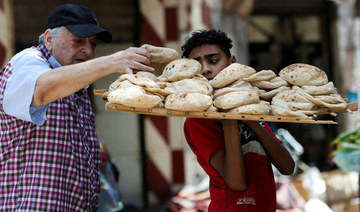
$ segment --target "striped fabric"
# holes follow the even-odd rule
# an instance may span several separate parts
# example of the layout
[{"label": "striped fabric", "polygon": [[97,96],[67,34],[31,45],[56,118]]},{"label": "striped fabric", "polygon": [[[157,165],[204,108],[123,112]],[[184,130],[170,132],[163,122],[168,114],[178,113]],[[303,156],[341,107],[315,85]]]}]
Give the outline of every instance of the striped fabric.
[{"label": "striped fabric", "polygon": [[[98,195],[100,190],[99,183],[100,150],[94,126],[94,115],[87,91],[83,89],[73,95],[59,100],[50,104],[47,110],[47,119],[42,127],[33,123],[20,120],[5,114],[2,105],[3,95],[7,80],[14,70],[9,63],[0,74],[0,211],[97,211]],[[38,46],[39,53],[37,56],[47,60],[49,56],[48,51],[42,46]]]}]

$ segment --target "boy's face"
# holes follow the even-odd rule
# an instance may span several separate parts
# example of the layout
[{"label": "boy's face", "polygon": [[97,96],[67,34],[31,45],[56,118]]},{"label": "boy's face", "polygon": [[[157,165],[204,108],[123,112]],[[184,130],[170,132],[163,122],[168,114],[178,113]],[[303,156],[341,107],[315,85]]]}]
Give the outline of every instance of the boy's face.
[{"label": "boy's face", "polygon": [[199,72],[209,80],[213,79],[219,72],[232,63],[236,62],[235,56],[231,56],[229,59],[225,54],[217,45],[213,44],[205,44],[191,50],[189,54],[189,58],[197,60],[202,65],[201,72]]}]

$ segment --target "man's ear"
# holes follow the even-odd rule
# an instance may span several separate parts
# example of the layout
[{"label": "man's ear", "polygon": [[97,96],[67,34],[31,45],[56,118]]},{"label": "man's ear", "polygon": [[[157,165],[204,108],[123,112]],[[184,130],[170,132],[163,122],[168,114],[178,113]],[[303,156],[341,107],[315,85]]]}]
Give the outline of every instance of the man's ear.
[{"label": "man's ear", "polygon": [[44,44],[47,49],[51,52],[52,50],[52,46],[53,38],[50,33],[50,29],[47,29],[44,33]]},{"label": "man's ear", "polygon": [[237,61],[235,57],[235,56],[232,55],[229,59],[230,59],[230,63],[236,63]]}]

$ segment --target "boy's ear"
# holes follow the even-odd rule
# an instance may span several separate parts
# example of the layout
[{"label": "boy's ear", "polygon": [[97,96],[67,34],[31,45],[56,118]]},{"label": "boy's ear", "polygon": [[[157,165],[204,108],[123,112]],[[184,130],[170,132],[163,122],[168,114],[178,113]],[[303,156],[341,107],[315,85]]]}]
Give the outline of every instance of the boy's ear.
[{"label": "boy's ear", "polygon": [[232,55],[230,58],[230,63],[236,63],[237,61],[235,57],[235,56]]}]

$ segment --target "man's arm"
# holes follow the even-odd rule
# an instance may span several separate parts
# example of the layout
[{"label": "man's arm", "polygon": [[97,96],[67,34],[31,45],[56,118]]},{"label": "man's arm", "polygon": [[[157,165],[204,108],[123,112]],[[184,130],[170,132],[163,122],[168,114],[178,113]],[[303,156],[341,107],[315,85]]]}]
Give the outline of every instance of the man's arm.
[{"label": "man's arm", "polygon": [[70,95],[92,83],[99,79],[114,73],[132,73],[133,69],[152,72],[155,70],[148,66],[150,63],[150,54],[144,49],[131,47],[125,50],[109,55],[86,61],[86,62],[60,67],[42,74],[38,79],[36,85],[32,102],[32,106],[36,107],[44,105]]}]

